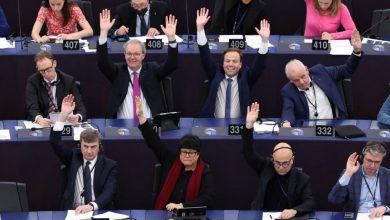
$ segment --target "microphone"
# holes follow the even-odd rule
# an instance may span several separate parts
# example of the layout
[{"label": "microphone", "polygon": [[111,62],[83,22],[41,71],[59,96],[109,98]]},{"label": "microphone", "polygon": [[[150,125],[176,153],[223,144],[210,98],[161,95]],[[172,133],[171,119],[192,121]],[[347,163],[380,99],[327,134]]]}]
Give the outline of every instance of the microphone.
[{"label": "microphone", "polygon": [[188,0],[185,0],[185,4],[186,16],[186,21],[187,37],[187,48],[190,48],[190,41],[193,41],[193,37],[191,34],[190,36],[189,20]]},{"label": "microphone", "polygon": [[361,34],[361,36],[365,37],[363,36],[366,34],[374,28],[381,24],[383,22],[387,20],[389,20],[390,17],[386,15],[387,16],[385,16],[381,19],[372,25]]}]

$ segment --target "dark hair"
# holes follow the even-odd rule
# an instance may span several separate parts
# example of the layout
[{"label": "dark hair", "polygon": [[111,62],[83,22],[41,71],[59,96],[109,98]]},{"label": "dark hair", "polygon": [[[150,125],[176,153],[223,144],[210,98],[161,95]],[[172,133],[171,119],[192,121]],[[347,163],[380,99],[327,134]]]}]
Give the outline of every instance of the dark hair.
[{"label": "dark hair", "polygon": [[362,151],[362,153],[364,156],[366,152],[368,152],[374,155],[380,154],[381,155],[384,157],[385,157],[387,153],[386,148],[386,144],[384,142],[378,141],[368,141]]},{"label": "dark hair", "polygon": [[188,135],[184,135],[179,141],[179,149],[184,148],[197,150],[195,151],[200,152],[200,149],[201,145],[199,137],[191,134],[186,134]]},{"label": "dark hair", "polygon": [[42,51],[40,51],[35,55],[34,60],[35,63],[45,58],[47,58],[51,60],[55,60],[54,56],[51,52],[40,50]]},{"label": "dark hair", "polygon": [[[68,23],[70,19],[70,6],[74,4],[75,3],[71,0],[64,0],[64,4],[62,10],[61,8],[62,17],[63,15],[63,20],[62,27],[66,26]],[[43,0],[41,4],[43,7],[50,8],[49,0]]]},{"label": "dark hair", "polygon": [[95,141],[99,141],[100,144],[100,135],[99,131],[94,129],[88,128],[81,132],[80,137],[80,141],[85,141],[83,142],[90,143]]},{"label": "dark hair", "polygon": [[242,62],[243,58],[243,55],[241,50],[236,48],[229,48],[225,50],[223,54],[223,58],[225,58],[226,53],[231,52],[237,52],[239,54],[240,58],[240,62]]}]

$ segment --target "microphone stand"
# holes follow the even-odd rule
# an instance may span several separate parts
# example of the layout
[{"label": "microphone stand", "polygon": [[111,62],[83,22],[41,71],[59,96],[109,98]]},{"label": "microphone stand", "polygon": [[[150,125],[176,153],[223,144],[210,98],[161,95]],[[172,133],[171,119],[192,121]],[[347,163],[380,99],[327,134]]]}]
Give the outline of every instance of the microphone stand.
[{"label": "microphone stand", "polygon": [[375,36],[372,38],[376,39],[378,32],[379,34],[380,24],[383,22],[389,19],[389,16],[387,15],[386,14],[383,18],[383,10],[381,10],[380,17],[381,19],[372,25],[366,30],[361,34],[362,37],[372,30],[376,27],[377,27],[376,36],[375,34],[371,34],[370,37],[371,39],[371,36]]},{"label": "microphone stand", "polygon": [[23,50],[24,49],[25,37],[23,37],[21,23],[21,15],[20,4],[20,0],[17,0],[17,4],[18,18],[19,33],[17,33],[19,34],[15,37],[20,39],[15,40],[15,42],[20,42],[21,46],[21,50]]},{"label": "microphone stand", "polygon": [[189,12],[188,7],[188,0],[185,0],[185,4],[186,16],[186,20],[187,36],[187,48],[190,48],[190,45],[192,45],[192,43],[189,43],[193,41],[193,37],[194,36],[190,35],[189,24],[189,15],[188,10]]}]

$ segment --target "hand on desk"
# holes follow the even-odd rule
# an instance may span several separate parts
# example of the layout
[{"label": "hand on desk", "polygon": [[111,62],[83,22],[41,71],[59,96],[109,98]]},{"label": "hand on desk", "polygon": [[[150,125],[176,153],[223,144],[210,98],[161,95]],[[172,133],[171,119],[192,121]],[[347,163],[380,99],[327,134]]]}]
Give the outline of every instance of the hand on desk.
[{"label": "hand on desk", "polygon": [[323,40],[333,40],[333,38],[331,34],[327,32],[323,32],[321,38]]},{"label": "hand on desk", "polygon": [[55,123],[51,120],[47,118],[39,117],[38,117],[36,121],[36,123],[37,123],[43,127],[49,127],[53,124]]},{"label": "hand on desk", "polygon": [[155,28],[149,28],[148,32],[147,33],[148,38],[149,37],[153,37],[160,34],[160,32]]},{"label": "hand on desk", "polygon": [[179,209],[183,208],[183,207],[182,203],[177,204],[175,203],[170,203],[166,205],[166,209],[169,211],[173,211],[175,209]]},{"label": "hand on desk", "polygon": [[75,210],[75,214],[77,215],[85,213],[92,211],[93,211],[93,209],[92,205],[86,204],[88,205],[84,205],[78,206]]},{"label": "hand on desk", "polygon": [[294,209],[284,209],[281,214],[280,217],[282,219],[288,219],[294,217],[297,213],[298,212]]},{"label": "hand on desk", "polygon": [[45,35],[41,37],[37,40],[37,43],[45,43],[50,41],[49,37]]},{"label": "hand on desk", "polygon": [[386,207],[384,206],[380,206],[375,208],[374,208],[370,211],[369,218],[372,219],[382,217],[386,211]]},{"label": "hand on desk", "polygon": [[67,121],[70,123],[75,124],[80,122],[80,118],[79,115],[76,115],[72,114],[68,116]]},{"label": "hand on desk", "polygon": [[120,36],[127,35],[129,31],[129,28],[123,25],[118,29],[117,28],[116,35],[116,36]]}]

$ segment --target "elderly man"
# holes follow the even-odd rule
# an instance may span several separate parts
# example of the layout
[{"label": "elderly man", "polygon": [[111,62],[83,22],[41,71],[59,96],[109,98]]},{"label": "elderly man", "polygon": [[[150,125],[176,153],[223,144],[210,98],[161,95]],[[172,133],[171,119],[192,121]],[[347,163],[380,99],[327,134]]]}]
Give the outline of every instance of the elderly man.
[{"label": "elderly man", "polygon": [[100,13],[100,31],[99,41],[97,46],[98,66],[100,70],[112,84],[112,96],[110,100],[107,117],[112,118],[120,118],[131,119],[136,117],[135,110],[135,96],[140,96],[144,109],[144,113],[147,118],[166,111],[166,108],[163,103],[163,95],[161,90],[160,83],[163,79],[175,70],[177,66],[178,54],[178,50],[175,37],[177,21],[173,15],[166,17],[166,23],[165,27],[161,25],[162,30],[166,35],[169,41],[168,54],[166,61],[160,64],[156,62],[144,62],[145,56],[145,46],[140,40],[130,40],[124,44],[124,56],[127,63],[110,63],[108,59],[107,44],[107,37],[108,31],[114,23],[115,19],[111,21],[110,16],[110,11],[106,9]]},{"label": "elderly man", "polygon": [[100,135],[98,131],[93,129],[87,129],[80,133],[80,149],[66,147],[61,140],[61,136],[65,120],[70,113],[74,110],[75,106],[74,97],[68,94],[62,101],[61,113],[59,115],[59,119],[54,126],[50,136],[50,143],[54,151],[63,164],[66,165],[68,173],[66,186],[64,192],[61,203],[61,209],[66,210],[75,209],[76,214],[100,209],[109,210],[113,208],[113,199],[116,191],[117,173],[117,163],[114,161],[102,155],[99,155],[101,144]]},{"label": "elderly man", "polygon": [[283,106],[281,119],[283,127],[290,127],[296,125],[296,120],[303,119],[329,119],[336,118],[336,112],[338,112],[338,118],[347,118],[348,116],[345,104],[337,87],[337,81],[351,77],[357,68],[362,55],[360,33],[355,29],[352,34],[351,41],[353,48],[353,52],[344,65],[336,66],[326,66],[319,64],[314,66],[309,69],[300,61],[295,59],[288,62],[285,68],[286,75],[289,81],[281,90],[281,94],[283,98]]},{"label": "elderly man", "polygon": [[204,29],[204,27],[210,18],[208,9],[202,7],[197,13],[197,18],[196,22],[197,28],[197,40],[203,67],[210,82],[210,86],[209,93],[201,112],[201,117],[230,118],[236,118],[245,117],[246,112],[246,108],[251,102],[251,90],[253,86],[262,73],[265,66],[265,60],[268,49],[268,42],[270,34],[270,26],[267,20],[262,20],[260,24],[260,29],[256,27],[254,28],[261,38],[260,47],[251,68],[247,67],[242,68],[242,62],[243,56],[240,50],[235,48],[230,48],[224,51],[223,65],[221,66],[215,63],[211,55]]},{"label": "elderly man", "polygon": [[74,77],[67,74],[56,68],[58,64],[52,53],[45,51],[39,51],[34,58],[36,65],[37,72],[30,76],[27,81],[26,88],[26,99],[27,119],[33,121],[47,128],[56,122],[50,116],[51,113],[54,118],[54,115],[61,111],[61,102],[66,95],[71,94],[75,97],[76,107],[72,113],[67,117],[67,121],[74,124],[86,119],[86,109],[84,105],[77,85]]},{"label": "elderly man", "polygon": [[253,147],[253,126],[258,117],[259,111],[259,104],[255,101],[247,110],[246,125],[242,133],[243,147],[243,153],[247,162],[256,172],[260,178],[258,191],[254,200],[251,206],[252,209],[272,211],[282,211],[280,218],[284,219],[288,219],[298,215],[306,214],[315,210],[315,201],[312,192],[311,182],[309,176],[293,166],[295,157],[292,149],[289,144],[282,142],[276,145],[273,150],[271,159],[263,156],[256,153]]},{"label": "elderly man", "polygon": [[362,166],[360,166],[359,158],[360,156],[355,152],[348,157],[346,168],[336,184],[332,189],[328,196],[329,203],[340,204],[344,205],[344,210],[350,212],[361,212],[365,213],[369,212],[369,218],[375,218],[380,217],[389,210],[388,204],[390,204],[390,169],[380,166],[386,154],[385,143],[376,141],[369,141],[363,149],[362,152]]},{"label": "elderly man", "polygon": [[158,35],[163,32],[160,27],[164,22],[165,17],[171,13],[169,8],[166,2],[157,1],[141,0],[132,0],[118,6],[117,8],[115,22],[113,26],[110,30],[109,35],[113,38],[120,36],[127,35],[146,36],[153,36]]}]

